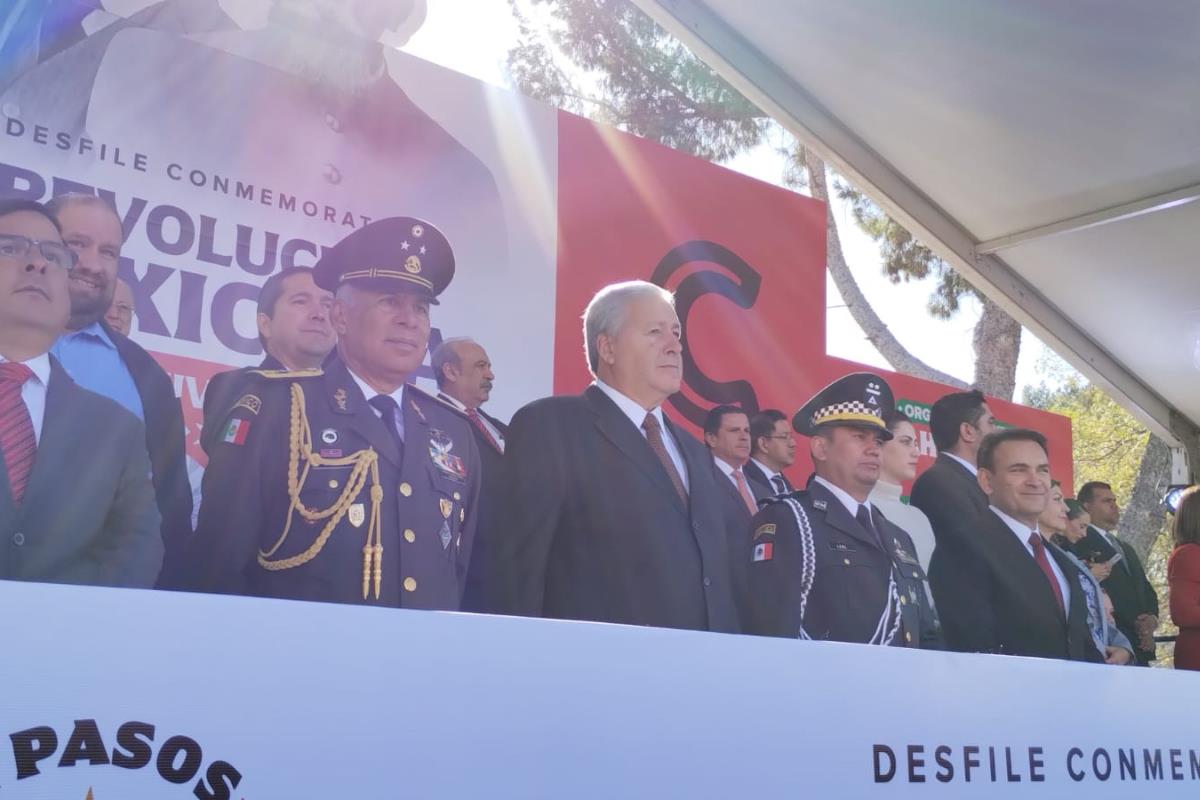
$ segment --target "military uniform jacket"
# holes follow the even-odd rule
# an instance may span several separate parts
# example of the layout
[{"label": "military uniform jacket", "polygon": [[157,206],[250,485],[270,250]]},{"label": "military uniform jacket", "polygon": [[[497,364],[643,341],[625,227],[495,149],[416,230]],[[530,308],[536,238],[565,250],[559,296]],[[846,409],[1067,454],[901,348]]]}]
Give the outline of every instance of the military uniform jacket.
[{"label": "military uniform jacket", "polygon": [[[404,448],[403,454],[340,360],[332,359],[323,374],[315,370],[301,378],[255,376],[229,410],[212,442],[186,589],[261,596],[425,609],[458,609],[475,530],[481,465],[468,420],[455,410],[408,384],[403,393]],[[321,515],[342,503],[344,512],[321,545],[330,516],[310,521],[291,509],[289,467],[295,385],[299,389],[313,452],[325,463],[307,464],[302,457],[297,465],[299,502],[311,512]],[[355,481],[354,466],[327,462],[375,452],[381,498],[377,542],[383,549],[364,582],[364,551],[372,526],[371,475],[368,469],[358,490],[347,495],[347,483]]]},{"label": "military uniform jacket", "polygon": [[[886,608],[892,608],[884,622],[884,641],[900,616],[891,644],[936,649],[943,647],[923,585],[925,578],[910,537],[872,506],[874,524],[886,549],[850,515],[845,506],[823,485],[813,481],[808,489],[771,499],[756,515],[738,554],[740,604],[747,634],[865,643],[873,642]],[[787,498],[796,500],[806,515],[811,533],[810,569],[805,569],[805,547],[799,524]],[[813,576],[805,603],[803,576],[808,572]],[[889,578],[895,577],[895,597],[890,597]]]}]

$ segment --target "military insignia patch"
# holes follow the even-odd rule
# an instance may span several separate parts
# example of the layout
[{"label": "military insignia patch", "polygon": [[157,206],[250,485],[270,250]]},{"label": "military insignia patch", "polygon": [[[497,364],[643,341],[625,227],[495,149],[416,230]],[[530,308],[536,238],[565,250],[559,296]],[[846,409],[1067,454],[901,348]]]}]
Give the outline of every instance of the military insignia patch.
[{"label": "military insignia patch", "polygon": [[248,410],[253,414],[257,415],[261,408],[261,399],[257,396],[253,394],[247,394],[243,396],[234,404],[233,409],[244,408]]},{"label": "military insignia patch", "polygon": [[240,446],[244,445],[250,426],[250,421],[245,419],[236,418],[230,420],[221,438],[221,442]]},{"label": "military insignia patch", "polygon": [[333,397],[339,410],[344,411],[348,411],[347,406],[348,394],[344,388],[338,388],[335,392]]},{"label": "military insignia patch", "polygon": [[323,448],[318,452],[322,458],[341,458],[344,452],[339,448]]},{"label": "military insignia patch", "polygon": [[365,520],[365,505],[362,503],[354,503],[349,507],[347,516],[350,523],[356,528],[361,527]]},{"label": "military insignia patch", "polygon": [[452,534],[449,527],[448,522],[444,521],[440,531],[439,536],[443,546],[443,549],[447,549],[452,539]]},{"label": "military insignia patch", "polygon": [[415,255],[411,255],[404,261],[404,269],[411,274],[419,274],[421,271],[421,262],[419,257]]},{"label": "military insignia patch", "polygon": [[767,523],[756,528],[752,538],[756,540],[762,536],[771,535],[775,535],[777,527],[774,523]]},{"label": "military insignia patch", "polygon": [[414,237],[419,238],[423,235],[424,229],[422,225],[417,224],[412,227],[411,232]]},{"label": "military insignia patch", "polygon": [[827,505],[826,501],[822,500],[814,500],[813,505],[814,509],[824,511],[827,509]]},{"label": "military insignia patch", "polygon": [[336,442],[338,438],[338,434],[335,430],[327,428],[321,431],[321,441],[327,444],[332,444]]},{"label": "military insignia patch", "polygon": [[773,542],[763,542],[758,544],[754,547],[752,561],[757,562],[773,560]]},{"label": "military insignia patch", "polygon": [[465,464],[460,457],[451,453],[453,446],[453,440],[443,432],[437,429],[431,429],[430,448],[430,456],[434,464],[442,473],[459,482],[465,482],[467,474]]},{"label": "military insignia patch", "polygon": [[444,518],[448,519],[452,513],[453,509],[453,503],[449,499],[443,498],[439,498],[439,502],[440,510]]}]

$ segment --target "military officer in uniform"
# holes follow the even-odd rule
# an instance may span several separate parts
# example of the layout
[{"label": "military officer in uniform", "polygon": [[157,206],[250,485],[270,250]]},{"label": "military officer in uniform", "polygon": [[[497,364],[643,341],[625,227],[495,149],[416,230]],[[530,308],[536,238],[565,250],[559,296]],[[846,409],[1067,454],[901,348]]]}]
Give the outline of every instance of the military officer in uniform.
[{"label": "military officer in uniform", "polygon": [[315,267],[316,285],[336,292],[332,313],[339,348],[322,369],[254,372],[222,418],[213,437],[186,588],[260,596],[429,609],[458,609],[472,544],[481,464],[469,421],[460,411],[408,383],[425,356],[430,332],[429,309],[454,274],[454,259],[448,242],[434,226],[413,218],[388,218],[358,229],[325,253]]},{"label": "military officer in uniform", "polygon": [[806,489],[775,497],[757,513],[742,544],[739,560],[741,593],[746,632],[773,636],[941,649],[942,645],[923,586],[925,578],[909,535],[888,520],[866,500],[879,474],[881,444],[892,437],[883,420],[884,410],[895,408],[892,392],[882,377],[858,372],[839,379],[817,393],[793,417],[793,428],[809,438],[815,473]]}]

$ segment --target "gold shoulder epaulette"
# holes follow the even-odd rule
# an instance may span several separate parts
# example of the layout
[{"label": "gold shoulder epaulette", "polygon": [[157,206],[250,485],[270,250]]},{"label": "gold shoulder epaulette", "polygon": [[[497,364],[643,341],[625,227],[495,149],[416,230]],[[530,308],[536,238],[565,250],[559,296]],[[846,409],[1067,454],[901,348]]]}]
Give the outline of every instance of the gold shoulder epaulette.
[{"label": "gold shoulder epaulette", "polygon": [[320,367],[310,369],[293,370],[281,369],[277,370],[269,369],[252,369],[248,373],[270,379],[298,379],[315,377],[319,377],[323,375],[323,371]]},{"label": "gold shoulder epaulette", "polygon": [[466,412],[453,404],[423,389],[412,383],[406,384],[406,389],[414,390],[415,394],[423,398],[438,404],[454,412],[460,416],[466,418]]}]

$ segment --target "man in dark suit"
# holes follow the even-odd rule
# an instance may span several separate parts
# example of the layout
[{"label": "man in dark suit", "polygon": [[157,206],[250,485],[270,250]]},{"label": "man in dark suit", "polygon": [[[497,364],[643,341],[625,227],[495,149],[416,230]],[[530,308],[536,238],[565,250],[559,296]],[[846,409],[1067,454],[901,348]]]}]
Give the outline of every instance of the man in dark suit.
[{"label": "man in dark suit", "polygon": [[302,371],[319,369],[335,346],[336,338],[329,318],[334,294],[315,285],[311,267],[290,267],[271,275],[264,283],[258,296],[256,321],[265,356],[257,368],[245,368],[218,373],[210,379],[204,390],[204,421],[201,441],[206,453],[221,421],[210,417],[226,413],[253,371],[266,370]]},{"label": "man in dark suit", "polygon": [[815,473],[806,490],[774,497],[758,512],[739,548],[739,590],[746,631],[758,635],[940,649],[942,645],[923,585],[924,576],[908,533],[889,522],[867,499],[879,475],[882,443],[891,437],[881,414],[895,406],[890,388],[877,374],[855,373],[835,381],[810,399],[793,417],[794,430],[809,437]]},{"label": "man in dark suit", "polygon": [[[1090,565],[1112,600],[1117,627],[1134,645],[1137,665],[1146,666],[1155,659],[1154,632],[1158,625],[1159,606],[1157,593],[1147,578],[1141,560],[1131,545],[1117,536],[1115,530],[1120,520],[1120,508],[1110,484],[1098,481],[1084,483],[1076,498],[1092,518],[1085,537],[1072,546],[1073,553]],[[1120,558],[1111,563],[1119,552]]]},{"label": "man in dark suit", "polygon": [[1045,437],[1035,431],[1013,428],[994,432],[985,437],[978,451],[979,484],[989,499],[989,509],[974,520],[962,524],[952,537],[939,540],[931,562],[930,581],[948,646],[954,650],[1102,662],[1088,629],[1086,601],[1077,571],[1063,552],[1045,541],[1038,529],[1038,519],[1049,500],[1051,483]]},{"label": "man in dark suit", "polygon": [[938,544],[987,510],[988,502],[976,479],[976,455],[984,437],[994,430],[994,419],[982,392],[975,390],[944,395],[932,405],[930,420],[931,433],[939,453],[934,463],[915,480],[909,503],[923,512],[929,520]]},{"label": "man in dark suit", "polygon": [[772,495],[793,492],[794,488],[783,471],[794,463],[796,456],[796,440],[789,421],[784,413],[776,409],[764,409],[750,419],[752,447],[750,460],[744,465],[743,471],[750,480]]},{"label": "man in dark suit", "polygon": [[740,407],[729,405],[719,405],[709,411],[703,427],[705,443],[711,454],[718,473],[724,496],[735,506],[745,511],[745,522],[758,511],[759,500],[769,498],[774,493],[758,484],[752,484],[743,470],[749,460],[751,448],[750,425],[748,415]]},{"label": "man in dark suit", "polygon": [[339,350],[320,372],[258,371],[221,422],[204,479],[202,505],[185,588],[269,597],[423,609],[458,610],[474,535],[480,474],[479,458],[468,421],[458,411],[408,383],[425,356],[431,328],[429,309],[455,273],[450,245],[432,225],[412,218],[388,218],[365,225],[328,250],[314,268],[317,285],[337,292],[332,314]]},{"label": "man in dark suit", "polygon": [[506,445],[505,507],[500,525],[486,528],[494,542],[486,548],[484,610],[523,615],[733,632],[739,628],[731,584],[728,540],[711,457],[702,445],[663,415],[662,403],[680,388],[682,373],[680,326],[669,291],[645,282],[637,281],[607,286],[594,296],[584,315],[587,362],[597,381],[580,395],[545,398],[523,407],[512,419]]},{"label": "man in dark suit", "polygon": [[144,422],[144,447],[148,453],[158,509],[162,520],[161,534],[166,548],[166,569],[169,573],[192,532],[192,497],[185,456],[185,432],[181,404],[176,396],[172,379],[140,345],[110,328],[104,320],[116,288],[118,262],[124,238],[120,216],[108,201],[89,194],[67,194],[54,198],[47,206],[61,226],[65,243],[75,252],[78,261],[69,283],[71,311],[67,332],[55,343],[52,352],[78,385],[116,401]]},{"label": "man in dark suit", "polygon": [[70,310],[68,276],[75,258],[64,244],[55,220],[42,206],[24,201],[0,202],[0,579],[150,588],[155,582],[162,562],[163,545],[141,422],[115,402],[79,387],[47,351],[66,326]]},{"label": "man in dark suit", "polygon": [[[489,526],[497,524],[502,504],[503,458],[508,426],[482,410],[481,406],[490,398],[495,378],[490,359],[482,346],[468,338],[450,338],[442,341],[431,353],[431,364],[439,390],[438,398],[463,412],[472,424],[472,429],[480,455],[482,470],[476,543],[464,593],[464,606],[472,608],[482,605],[482,578],[480,565],[487,559],[479,554],[481,549],[491,545],[493,537],[483,531]],[[495,535],[502,536],[504,531],[497,531]]]}]

